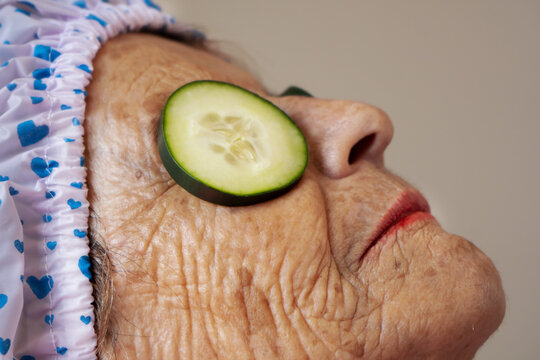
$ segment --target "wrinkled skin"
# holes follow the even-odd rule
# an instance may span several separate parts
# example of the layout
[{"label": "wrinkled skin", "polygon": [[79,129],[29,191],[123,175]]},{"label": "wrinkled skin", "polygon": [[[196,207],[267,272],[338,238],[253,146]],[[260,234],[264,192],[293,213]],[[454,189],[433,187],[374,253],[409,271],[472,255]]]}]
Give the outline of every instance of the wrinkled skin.
[{"label": "wrinkled skin", "polygon": [[[281,98],[268,96],[255,78],[211,53],[150,35],[133,34],[118,37],[105,45],[94,61],[94,78],[88,90],[86,133],[89,197],[95,215],[90,224],[94,236],[100,236],[108,246],[115,269],[113,276],[116,293],[114,302],[117,342],[108,349],[122,359],[224,358],[351,359],[471,359],[478,348],[499,325],[504,315],[504,297],[499,276],[489,259],[467,240],[444,232],[433,217],[426,216],[385,236],[364,255],[369,239],[381,217],[405,190],[415,194],[417,190],[383,168],[383,151],[391,140],[393,128],[385,112],[366,104],[290,96]],[[164,168],[157,151],[157,123],[166,98],[179,86],[197,79],[212,79],[231,82],[267,97],[291,116],[306,136],[310,151],[309,165],[300,183],[289,194],[254,206],[233,208],[214,205],[196,198],[174,183]],[[376,136],[349,162],[351,147],[371,134]]]}]

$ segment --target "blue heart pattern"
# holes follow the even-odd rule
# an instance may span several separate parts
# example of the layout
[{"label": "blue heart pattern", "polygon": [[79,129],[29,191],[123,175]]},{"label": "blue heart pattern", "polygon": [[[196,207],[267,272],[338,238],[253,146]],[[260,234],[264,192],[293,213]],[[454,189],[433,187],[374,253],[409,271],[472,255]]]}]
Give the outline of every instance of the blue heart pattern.
[{"label": "blue heart pattern", "polygon": [[81,315],[80,319],[84,324],[88,325],[90,322],[92,317],[88,316]]},{"label": "blue heart pattern", "polygon": [[75,5],[82,8],[86,8],[87,7],[86,4],[85,0],[75,0],[77,1],[73,2],[73,5]]},{"label": "blue heart pattern", "polygon": [[33,78],[40,80],[51,77],[54,71],[55,70],[51,68],[41,68],[34,70],[32,73]]},{"label": "blue heart pattern", "polygon": [[53,62],[54,62],[57,57],[61,55],[61,53],[57,50],[49,46],[41,45],[41,44],[35,46],[33,56],[36,57]]},{"label": "blue heart pattern", "polygon": [[[76,67],[82,70],[91,74],[92,73],[92,69],[91,69],[85,64],[81,64]],[[93,15],[90,15],[86,18],[89,19],[95,20],[97,21],[105,27],[107,23]],[[103,24],[104,22],[106,24],[104,25]],[[101,21],[103,21],[103,23],[102,23]]]},{"label": "blue heart pattern", "polygon": [[54,250],[57,245],[57,242],[55,241],[48,241],[46,244],[46,245],[50,250]]},{"label": "blue heart pattern", "polygon": [[78,230],[80,229],[75,229],[73,232],[75,236],[79,237],[80,238],[84,238],[86,236],[86,232],[84,231]]},{"label": "blue heart pattern", "polygon": [[42,102],[43,102],[43,97],[39,97],[31,96],[31,100],[33,105],[38,104]]},{"label": "blue heart pattern", "polygon": [[34,82],[34,89],[37,90],[45,90],[47,87],[48,86],[44,83],[43,83],[41,79],[35,79]]},{"label": "blue heart pattern", "polygon": [[52,324],[54,320],[54,316],[52,313],[51,315],[47,314],[44,318],[45,323],[49,324],[47,325],[52,325]]},{"label": "blue heart pattern", "polygon": [[39,157],[36,157],[31,160],[31,168],[40,178],[44,178],[48,176],[52,173],[53,169],[59,166],[59,164],[57,161],[51,160],[47,163],[44,159]]},{"label": "blue heart pattern", "polygon": [[81,189],[82,189],[83,185],[83,183],[81,182],[73,182],[69,184],[71,185],[69,186],[75,187]]},{"label": "blue heart pattern", "polygon": [[27,284],[29,285],[31,289],[38,299],[43,299],[51,290],[54,284],[52,277],[50,275],[46,275],[41,278],[40,280],[33,276],[29,276],[26,280]]},{"label": "blue heart pattern", "polygon": [[44,214],[43,216],[43,220],[46,224],[47,223],[52,221],[52,216],[48,214]]},{"label": "blue heart pattern", "polygon": [[147,6],[158,10],[161,10],[161,7],[158,5],[154,3],[150,0],[146,0],[144,1]]},{"label": "blue heart pattern", "polygon": [[90,260],[88,256],[82,256],[79,258],[78,265],[80,270],[83,275],[90,279],[92,278],[92,275],[90,271]]},{"label": "blue heart pattern", "polygon": [[56,350],[58,354],[63,355],[67,352],[68,349],[65,347],[57,347]]},{"label": "blue heart pattern", "polygon": [[9,339],[4,339],[0,337],[0,354],[5,355],[6,355],[9,350],[11,344],[11,340]]},{"label": "blue heart pattern", "polygon": [[9,192],[11,196],[14,196],[18,194],[20,192],[14,188],[10,186],[9,188]]},{"label": "blue heart pattern", "polygon": [[53,191],[48,191],[45,193],[45,197],[48,199],[52,198],[57,194]]},{"label": "blue heart pattern", "polygon": [[[32,13],[29,11],[18,8],[15,8],[14,12],[18,12],[25,15],[30,17]],[[26,0],[25,2],[27,2]]]},{"label": "blue heart pattern", "polygon": [[69,199],[68,199],[67,203],[70,207],[73,210],[78,208],[83,204],[79,201],[75,201],[75,200],[71,198]]},{"label": "blue heart pattern", "polygon": [[10,179],[9,178],[8,176],[4,176],[0,175],[0,182],[6,181]]},{"label": "blue heart pattern", "polygon": [[24,251],[24,243],[17,239],[17,240],[14,241],[14,245],[17,250],[21,253],[25,252]]},{"label": "blue heart pattern", "polygon": [[49,127],[46,125],[42,125],[36,126],[33,120],[28,120],[21,123],[17,126],[17,132],[20,142],[23,147],[31,145],[37,143],[49,134]]},{"label": "blue heart pattern", "polygon": [[2,309],[6,304],[8,300],[8,296],[4,294],[0,294],[0,309]]}]

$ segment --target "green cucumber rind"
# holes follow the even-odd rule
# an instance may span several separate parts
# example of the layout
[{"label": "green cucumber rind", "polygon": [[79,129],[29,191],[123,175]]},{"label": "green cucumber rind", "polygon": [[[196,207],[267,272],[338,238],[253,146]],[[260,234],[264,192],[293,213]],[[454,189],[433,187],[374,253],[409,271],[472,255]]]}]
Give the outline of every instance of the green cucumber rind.
[{"label": "green cucumber rind", "polygon": [[[254,204],[273,199],[286,193],[292,189],[300,180],[307,166],[308,160],[308,153],[307,142],[303,134],[299,128],[285,112],[269,101],[257,94],[235,85],[225,82],[209,80],[197,80],[184,85],[171,94],[166,103],[160,119],[158,130],[158,151],[164,166],[173,180],[191,194],[201,199],[215,204],[227,206],[245,206]],[[305,148],[305,161],[304,165],[297,175],[287,183],[279,187],[264,191],[247,194],[236,194],[224,191],[205,183],[204,181],[192,175],[178,163],[170,151],[167,140],[165,137],[164,130],[166,119],[165,113],[169,103],[174,97],[177,92],[189,86],[193,86],[202,82],[207,83],[218,83],[228,86],[232,86],[249,93],[264,101],[281,112],[301,134],[304,140]]]},{"label": "green cucumber rind", "polygon": [[303,89],[297,86],[293,85],[291,86],[290,86],[284,91],[279,95],[280,97],[289,96],[295,96],[314,97],[310,93]]}]

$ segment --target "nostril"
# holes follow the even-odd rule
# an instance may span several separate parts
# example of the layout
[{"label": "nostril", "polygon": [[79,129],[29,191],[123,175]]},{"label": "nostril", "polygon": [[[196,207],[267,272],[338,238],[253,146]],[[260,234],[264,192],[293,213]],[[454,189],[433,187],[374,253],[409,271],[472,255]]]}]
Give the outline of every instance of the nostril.
[{"label": "nostril", "polygon": [[359,159],[363,157],[368,149],[370,148],[373,143],[375,139],[375,133],[373,133],[364,137],[355,144],[351,149],[349,155],[348,160],[349,166],[355,162]]}]

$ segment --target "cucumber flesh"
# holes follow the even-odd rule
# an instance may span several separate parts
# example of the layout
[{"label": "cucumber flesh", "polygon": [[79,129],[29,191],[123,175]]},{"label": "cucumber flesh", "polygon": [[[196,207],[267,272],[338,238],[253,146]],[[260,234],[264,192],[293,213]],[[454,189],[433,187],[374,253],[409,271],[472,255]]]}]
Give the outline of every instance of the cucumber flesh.
[{"label": "cucumber flesh", "polygon": [[254,93],[232,84],[222,82],[205,80],[188,83],[177,90],[170,96],[165,106],[159,127],[158,144],[159,152],[165,167],[173,179],[190,193],[204,200],[221,205],[234,206],[249,205],[274,198],[290,190],[300,179],[307,165],[308,153],[306,140],[299,128],[283,111],[270,102]]}]

